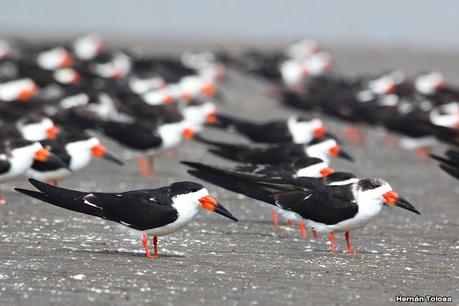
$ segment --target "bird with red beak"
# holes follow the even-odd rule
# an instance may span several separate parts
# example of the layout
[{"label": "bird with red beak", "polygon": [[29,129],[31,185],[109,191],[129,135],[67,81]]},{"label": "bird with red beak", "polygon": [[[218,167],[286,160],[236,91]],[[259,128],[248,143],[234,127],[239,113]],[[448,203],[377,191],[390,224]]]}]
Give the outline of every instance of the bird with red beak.
[{"label": "bird with red beak", "polygon": [[93,157],[102,158],[122,166],[124,163],[108,151],[104,145],[96,138],[84,133],[76,133],[74,134],[69,134],[57,140],[41,141],[43,145],[62,159],[65,163],[58,163],[54,161],[42,160],[36,159],[31,167],[26,173],[27,177],[34,178],[56,184],[58,180],[66,178],[80,171],[88,166]]},{"label": "bird with red beak", "polygon": [[384,204],[391,206],[396,206],[420,215],[420,212],[411,204],[406,200],[399,196],[386,181],[379,179],[367,178],[357,180],[349,184],[341,185],[329,185],[322,188],[307,191],[301,190],[279,193],[275,195],[276,203],[279,207],[293,212],[300,216],[304,219],[305,226],[320,233],[328,233],[332,252],[336,252],[335,243],[335,232],[345,232],[348,253],[353,252],[350,242],[350,231],[365,226],[379,214]]},{"label": "bird with red beak", "polygon": [[[158,236],[163,236],[176,232],[191,222],[198,212],[200,207],[219,214],[232,220],[238,221],[231,213],[209,194],[206,188],[198,183],[190,182],[176,182],[171,185],[154,189],[147,189],[113,193],[85,192],[60,188],[30,178],[30,183],[38,189],[38,191],[16,188],[15,190],[29,196],[62,208],[116,222],[143,234],[143,242],[146,258],[158,258]],[[154,251],[152,255],[148,244],[148,235],[153,236]]]}]

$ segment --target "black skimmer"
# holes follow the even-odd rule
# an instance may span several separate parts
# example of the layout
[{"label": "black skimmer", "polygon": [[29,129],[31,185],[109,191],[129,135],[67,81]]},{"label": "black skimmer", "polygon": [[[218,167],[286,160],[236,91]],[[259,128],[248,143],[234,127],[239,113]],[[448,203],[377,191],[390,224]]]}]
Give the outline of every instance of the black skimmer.
[{"label": "black skimmer", "polygon": [[274,196],[276,205],[284,209],[295,213],[304,219],[306,227],[321,233],[329,233],[329,237],[331,245],[331,252],[335,252],[334,236],[335,232],[345,232],[348,253],[353,252],[350,242],[350,230],[362,227],[367,224],[381,212],[384,203],[391,206],[397,206],[418,214],[421,214],[416,208],[407,201],[399,196],[386,181],[378,179],[361,179],[356,182],[345,185],[329,186],[312,190],[300,190],[279,193]]},{"label": "black skimmer", "polygon": [[217,168],[224,172],[243,178],[252,178],[261,181],[281,180],[286,181],[302,177],[319,177],[326,176],[336,171],[329,167],[327,163],[318,158],[302,158],[290,163],[276,164],[240,164],[231,169],[227,169],[219,167],[215,167],[196,162],[184,161],[182,163],[188,166],[198,169],[202,167]]},{"label": "black skimmer", "polygon": [[293,116],[286,120],[282,121],[280,120],[261,123],[257,123],[225,115],[219,114],[214,126],[224,128],[231,131],[233,130],[255,142],[270,143],[290,142],[298,144],[304,144],[309,142],[315,138],[321,137],[326,135],[327,131],[321,119],[311,117],[301,117]]},{"label": "black skimmer", "polygon": [[[84,192],[56,187],[30,178],[29,182],[40,191],[35,191],[17,188],[15,190],[29,196],[59,207],[113,221],[143,233],[143,243],[147,258],[158,258],[157,241],[157,236],[162,236],[170,234],[179,230],[189,223],[198,212],[198,208],[202,207],[236,221],[235,217],[212,197],[202,185],[192,182],[178,182],[168,186],[155,189],[147,189],[116,193]],[[148,235],[153,235],[154,253],[152,256],[148,244]]]},{"label": "black skimmer", "polygon": [[65,164],[49,161],[45,161],[35,160],[30,169],[26,172],[26,176],[32,178],[49,182],[57,185],[58,180],[64,179],[88,166],[93,156],[94,157],[102,158],[120,165],[124,165],[124,163],[107,150],[105,146],[101,144],[98,138],[87,134],[83,132],[77,133],[68,133],[56,140],[52,141],[41,141],[42,145],[60,158]]},{"label": "black skimmer", "polygon": [[136,119],[132,117],[118,115],[114,118],[101,118],[93,113],[89,108],[70,108],[62,120],[70,122],[83,129],[91,129],[101,131],[103,134],[128,148],[140,153],[139,164],[142,176],[154,175],[154,163],[153,154],[163,150],[174,148],[185,138],[191,138],[195,136],[195,131],[190,123],[186,120],[178,113],[178,121],[168,122],[157,120]]},{"label": "black skimmer", "polygon": [[348,160],[353,161],[352,157],[348,154],[337,144],[336,140],[330,137],[326,137],[316,138],[307,144],[282,143],[265,146],[259,145],[234,144],[208,140],[197,135],[196,139],[213,147],[209,151],[221,157],[231,160],[248,163],[263,164],[275,164],[288,163],[297,159],[308,157],[314,157],[319,158],[328,163],[330,157],[340,157]]},{"label": "black skimmer", "polygon": [[[326,168],[329,171],[322,177],[310,175],[312,177],[281,177],[273,175],[272,177],[261,177],[256,174],[251,174],[243,173],[227,169],[194,162],[181,162],[194,169],[187,171],[192,175],[206,181],[221,187],[257,200],[273,205],[275,205],[274,194],[281,192],[300,190],[311,190],[323,187],[327,185],[342,185],[351,183],[358,180],[353,174],[345,172],[334,172],[334,169]],[[286,219],[289,225],[293,221],[298,221],[303,238],[306,238],[307,234],[303,220],[293,213],[275,206],[272,210],[272,215],[275,227],[278,227],[278,213]],[[314,169],[309,173],[314,174]],[[314,236],[316,237],[315,231],[313,231]]]},{"label": "black skimmer", "polygon": [[[6,140],[10,139],[21,138],[31,141],[39,141],[47,139],[55,139],[60,135],[60,130],[50,118],[37,115],[27,115],[20,118],[16,119],[13,111],[6,115],[0,120],[0,139]],[[8,111],[8,107],[7,109],[4,111]]]},{"label": "black skimmer", "polygon": [[[0,182],[11,180],[24,174],[32,165],[35,159],[36,160],[44,162],[49,161],[65,167],[65,165],[62,160],[45,148],[38,142],[33,142],[21,139],[14,139],[12,140],[2,141],[0,148]],[[4,204],[5,200],[2,194],[0,192],[0,204]]]}]

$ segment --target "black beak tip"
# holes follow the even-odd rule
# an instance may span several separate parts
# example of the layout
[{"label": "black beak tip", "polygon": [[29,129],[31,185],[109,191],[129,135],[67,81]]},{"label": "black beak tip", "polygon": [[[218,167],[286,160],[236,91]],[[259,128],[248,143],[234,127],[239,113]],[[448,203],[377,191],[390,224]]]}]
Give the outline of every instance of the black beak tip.
[{"label": "black beak tip", "polygon": [[103,158],[107,160],[117,164],[124,167],[125,163],[113,155],[109,153],[106,153],[106,154]]},{"label": "black beak tip", "polygon": [[236,222],[238,222],[238,219],[233,216],[227,209],[220,204],[218,204],[218,205],[214,211],[215,212],[232,220]]},{"label": "black beak tip", "polygon": [[356,161],[351,157],[353,156],[350,155],[346,152],[342,150],[342,151],[337,155],[342,158],[350,161],[352,162]]},{"label": "black beak tip", "polygon": [[398,199],[395,204],[399,207],[410,211],[419,215],[421,215],[421,212],[419,211],[411,204],[406,200],[402,198]]}]

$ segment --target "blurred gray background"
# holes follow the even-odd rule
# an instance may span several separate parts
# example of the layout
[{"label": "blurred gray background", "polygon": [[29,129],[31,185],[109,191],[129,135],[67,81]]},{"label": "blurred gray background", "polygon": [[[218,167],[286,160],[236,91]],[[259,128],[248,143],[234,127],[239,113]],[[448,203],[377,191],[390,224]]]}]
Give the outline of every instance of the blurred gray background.
[{"label": "blurred gray background", "polygon": [[388,0],[382,1],[350,0],[346,1],[256,0],[247,1],[241,0],[201,0],[189,1],[169,0],[165,1],[149,0],[126,1],[118,0],[82,0],[78,1],[46,0],[39,1],[16,0],[12,1],[1,1],[0,20],[0,35],[17,36],[37,39],[71,37],[75,35],[94,31],[103,34],[111,40],[117,39],[143,41],[163,41],[202,42],[222,44],[264,44],[281,43],[295,39],[306,37],[314,38],[326,44],[335,46],[400,48],[454,52],[459,50],[459,1],[455,0],[434,1],[430,0]]}]

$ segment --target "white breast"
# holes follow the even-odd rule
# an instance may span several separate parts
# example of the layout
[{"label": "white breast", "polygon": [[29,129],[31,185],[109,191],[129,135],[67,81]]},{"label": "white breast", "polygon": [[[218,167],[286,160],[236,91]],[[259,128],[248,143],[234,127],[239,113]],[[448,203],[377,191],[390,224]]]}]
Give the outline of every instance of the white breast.
[{"label": "white breast", "polygon": [[208,195],[207,189],[202,189],[194,193],[179,195],[173,198],[173,202],[172,206],[176,209],[178,214],[178,218],[173,222],[164,226],[149,230],[144,232],[151,235],[162,236],[170,234],[177,231],[185,226],[192,221],[192,220],[197,213],[200,206],[199,199],[203,197]]}]

